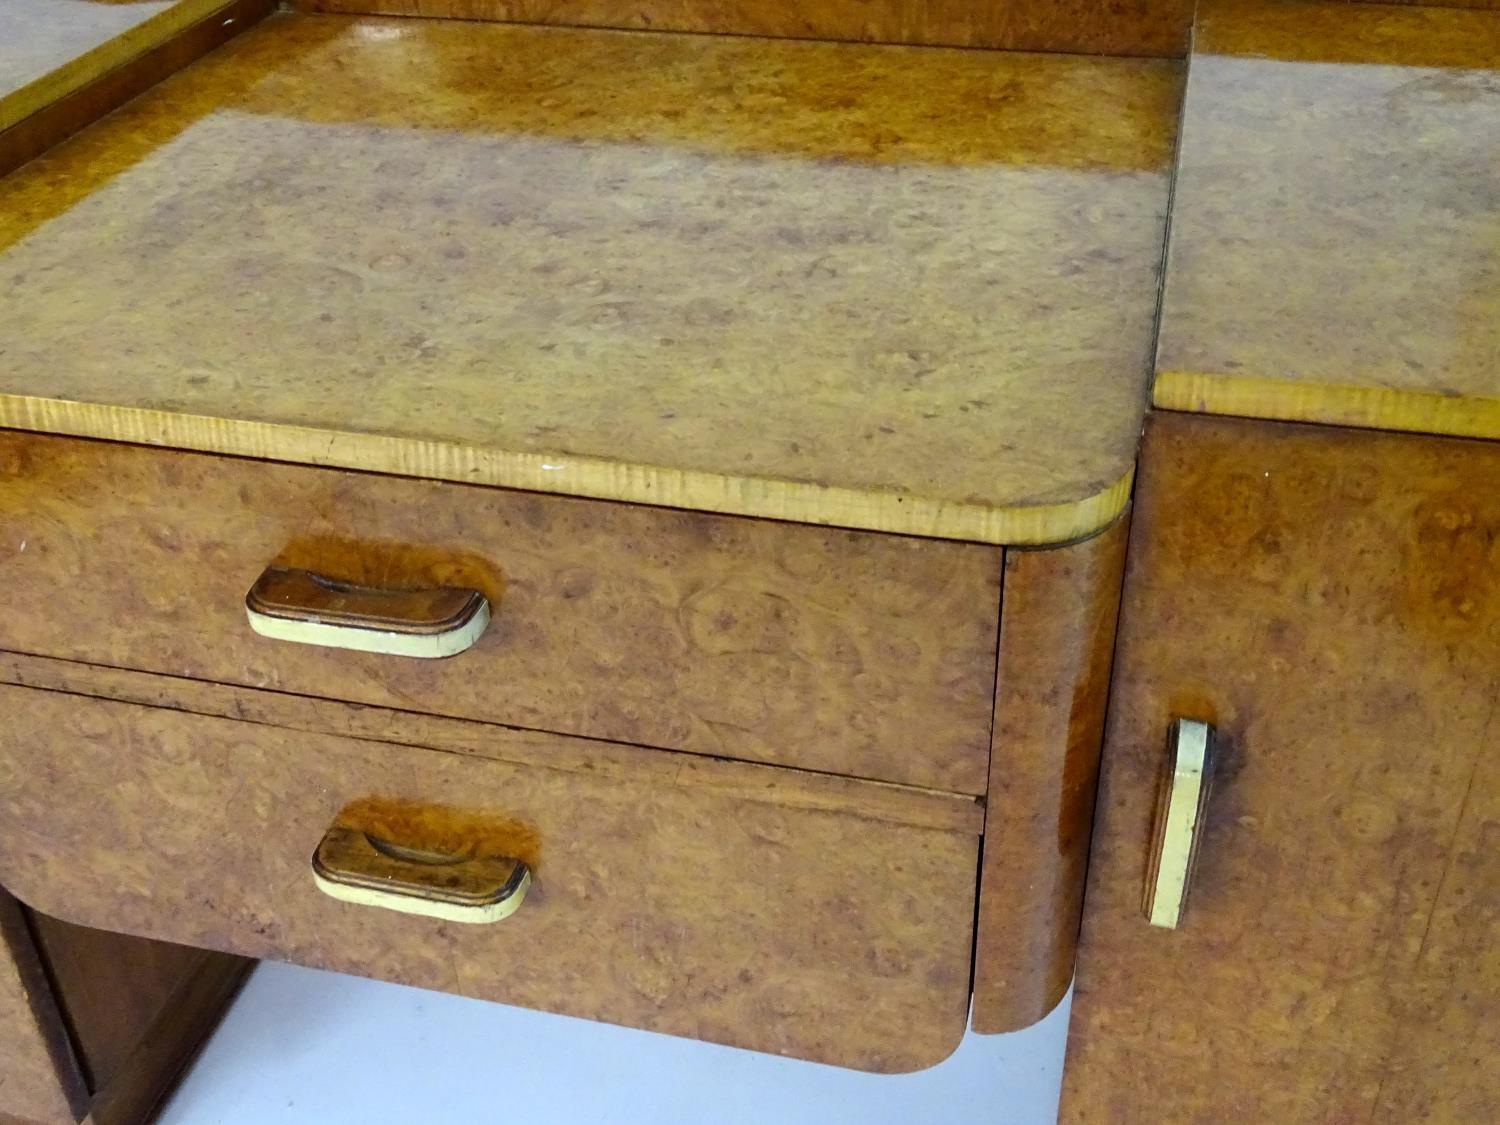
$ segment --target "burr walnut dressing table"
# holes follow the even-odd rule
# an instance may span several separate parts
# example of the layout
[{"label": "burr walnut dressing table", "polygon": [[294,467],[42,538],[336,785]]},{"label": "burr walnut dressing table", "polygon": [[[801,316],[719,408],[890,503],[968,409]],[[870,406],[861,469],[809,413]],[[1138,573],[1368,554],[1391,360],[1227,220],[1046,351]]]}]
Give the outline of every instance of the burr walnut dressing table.
[{"label": "burr walnut dressing table", "polygon": [[[129,1122],[147,1117],[254,958],[276,958],[880,1072],[934,1065],[964,1034],[1025,1027],[1063,996],[1075,965],[1102,740],[1105,758],[1063,1112],[1071,1121],[1484,1120],[1498,1099],[1481,1045],[1500,1028],[1483,935],[1493,930],[1500,462],[1493,265],[1500,219],[1477,156],[1500,127],[1495,14],[1347,6],[1205,7],[1185,70],[1188,5],[1020,3],[935,14],[924,5],[507,4],[504,0],[324,0],[288,11],[244,0],[226,5],[112,5],[96,40],[37,35],[0,99],[0,859],[0,1118]],[[51,0],[77,26],[100,5]]]},{"label": "burr walnut dressing table", "polygon": [[[870,1070],[909,1071],[946,1058],[969,1026],[1022,1027],[1051,1009],[1069,983],[1131,478],[1142,413],[1181,69],[1179,62],[275,12],[0,181],[0,495],[4,612],[0,633],[0,883],[22,904],[11,961],[46,982],[48,926],[320,966]],[[101,1093],[61,980],[62,1035],[37,1014],[4,1108],[42,1121],[81,1111]],[[71,1109],[57,1091],[58,1054],[84,1064]]]}]

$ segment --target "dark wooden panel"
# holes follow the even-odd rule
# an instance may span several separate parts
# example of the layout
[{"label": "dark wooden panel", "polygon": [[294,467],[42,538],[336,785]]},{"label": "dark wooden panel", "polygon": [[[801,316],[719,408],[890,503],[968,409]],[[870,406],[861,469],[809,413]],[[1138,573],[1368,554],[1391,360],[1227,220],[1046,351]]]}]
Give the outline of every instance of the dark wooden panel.
[{"label": "dark wooden panel", "polygon": [[52,1123],[78,1120],[87,1110],[87,1092],[67,1038],[66,1030],[22,910],[15,900],[0,889],[0,1120],[33,1121]]},{"label": "dark wooden panel", "polygon": [[[1500,933],[1500,466],[1500,444],[1174,415],[1155,415],[1148,429],[1136,505],[1077,979],[1062,1117],[1074,1122],[1476,1122],[1500,1120],[1500,974],[1494,952]],[[1141,910],[1151,824],[1168,723],[1179,715],[1215,724],[1221,760],[1186,916],[1177,931],[1149,927]]]},{"label": "dark wooden panel", "polygon": [[209,954],[200,950],[74,926],[33,912],[29,920],[79,1051],[89,1086],[94,1091],[108,1085],[145,1031],[166,1006],[183,982],[201,968]]},{"label": "dark wooden panel", "polygon": [[1054,550],[1006,552],[995,717],[978,926],[972,1024],[977,1032],[1008,1032],[1040,1020],[1063,996],[1072,978],[1128,523],[1124,518],[1094,539]]},{"label": "dark wooden panel", "polygon": [[[204,955],[192,972],[179,977],[179,986],[127,1055],[122,1057],[106,1084],[94,1093],[89,1120],[92,1125],[143,1125],[150,1122],[221,1020],[255,962],[231,955],[212,953]],[[120,942],[140,940],[117,937]]]}]

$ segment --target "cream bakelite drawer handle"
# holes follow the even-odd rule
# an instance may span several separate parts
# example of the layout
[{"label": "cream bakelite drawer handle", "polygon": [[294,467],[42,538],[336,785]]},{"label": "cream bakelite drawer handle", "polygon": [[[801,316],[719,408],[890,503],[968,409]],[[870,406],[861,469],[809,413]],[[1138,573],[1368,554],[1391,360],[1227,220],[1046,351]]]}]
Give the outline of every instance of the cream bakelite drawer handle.
[{"label": "cream bakelite drawer handle", "polygon": [[1174,722],[1168,736],[1166,768],[1158,798],[1152,856],[1146,884],[1145,911],[1151,925],[1177,929],[1185,908],[1194,866],[1203,833],[1214,764],[1213,727],[1200,721],[1181,719]]},{"label": "cream bakelite drawer handle", "polygon": [[246,595],[246,611],[251,627],[257,633],[273,639],[366,652],[424,658],[441,658],[455,655],[469,649],[483,633],[491,617],[488,599],[477,590],[449,587],[412,590],[382,590],[329,579],[305,570],[270,566]]},{"label": "cream bakelite drawer handle", "polygon": [[336,825],[325,834],[313,855],[312,868],[315,882],[325,894],[342,901],[461,923],[495,923],[514,913],[523,900],[532,879],[527,864],[516,858],[495,856],[463,857],[409,848],[374,837],[357,829]]}]

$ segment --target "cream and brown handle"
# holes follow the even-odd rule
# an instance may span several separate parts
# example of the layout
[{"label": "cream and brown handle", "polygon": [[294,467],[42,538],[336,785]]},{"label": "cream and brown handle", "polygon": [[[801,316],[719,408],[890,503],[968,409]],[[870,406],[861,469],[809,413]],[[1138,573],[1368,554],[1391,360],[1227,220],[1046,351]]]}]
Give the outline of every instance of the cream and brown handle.
[{"label": "cream and brown handle", "polygon": [[520,905],[532,880],[527,864],[516,858],[496,856],[456,856],[402,846],[348,826],[336,825],[325,834],[313,855],[312,868],[315,883],[326,894],[342,901],[461,923],[495,923],[511,915]]},{"label": "cream and brown handle", "polygon": [[477,590],[451,587],[405,590],[384,590],[333,580],[306,570],[271,566],[260,576],[246,596],[246,611],[251,627],[259,634],[273,639],[366,652],[424,658],[440,658],[456,655],[473,646],[488,625],[491,613],[487,598]]},{"label": "cream and brown handle", "polygon": [[1213,727],[1197,720],[1179,719],[1173,723],[1168,738],[1166,766],[1158,799],[1152,855],[1146,883],[1145,912],[1151,925],[1176,929],[1181,922],[1203,833],[1214,764]]}]

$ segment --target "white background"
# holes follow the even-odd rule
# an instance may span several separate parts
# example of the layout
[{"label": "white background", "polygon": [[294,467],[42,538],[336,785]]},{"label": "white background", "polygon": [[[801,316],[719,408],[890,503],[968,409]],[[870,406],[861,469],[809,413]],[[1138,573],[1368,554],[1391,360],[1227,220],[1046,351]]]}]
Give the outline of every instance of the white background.
[{"label": "white background", "polygon": [[519,1123],[526,1125],[1054,1125],[1069,1003],[1026,1032],[1001,1036],[967,1036],[950,1060],[914,1075],[877,1076],[268,962],[260,966],[159,1121],[161,1125],[425,1125]]}]

